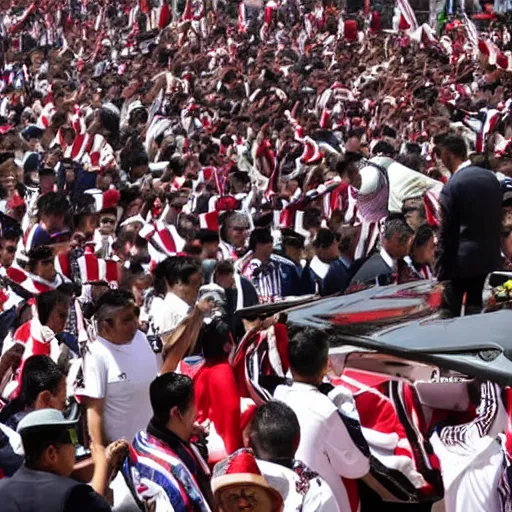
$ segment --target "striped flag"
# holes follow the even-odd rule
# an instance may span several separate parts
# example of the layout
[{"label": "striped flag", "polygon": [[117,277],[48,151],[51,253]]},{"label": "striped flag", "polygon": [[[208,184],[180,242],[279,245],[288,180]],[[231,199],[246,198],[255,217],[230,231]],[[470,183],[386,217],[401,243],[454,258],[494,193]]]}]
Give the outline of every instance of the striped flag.
[{"label": "striped flag", "polygon": [[244,2],[240,2],[238,9],[238,29],[239,33],[245,33],[247,29],[247,25],[246,10]]},{"label": "striped flag", "polygon": [[397,5],[402,15],[405,19],[411,30],[413,32],[418,29],[418,23],[414,12],[408,0],[397,0]]},{"label": "striped flag", "polygon": [[467,35],[468,40],[472,48],[475,55],[478,53],[478,31],[475,25],[469,18],[465,12],[463,14],[463,22]]}]

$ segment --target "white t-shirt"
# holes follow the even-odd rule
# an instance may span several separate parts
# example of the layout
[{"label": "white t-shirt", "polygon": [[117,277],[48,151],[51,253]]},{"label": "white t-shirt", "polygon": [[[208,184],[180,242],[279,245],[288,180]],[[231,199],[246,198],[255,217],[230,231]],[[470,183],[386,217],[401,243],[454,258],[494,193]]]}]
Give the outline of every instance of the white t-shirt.
[{"label": "white t-shirt", "polygon": [[84,358],[84,388],[77,390],[76,394],[93,398],[104,398],[104,430],[108,443],[122,438],[131,441],[137,432],[146,428],[152,414],[149,395],[149,386],[158,374],[157,358],[152,350],[145,336],[141,331],[137,332],[131,343],[120,345],[114,344],[98,336],[97,340],[91,343]]},{"label": "white t-shirt", "polygon": [[175,329],[182,320],[188,315],[190,308],[188,304],[172,292],[168,292],[163,301],[158,301],[151,306],[150,316],[156,333],[163,334]]}]

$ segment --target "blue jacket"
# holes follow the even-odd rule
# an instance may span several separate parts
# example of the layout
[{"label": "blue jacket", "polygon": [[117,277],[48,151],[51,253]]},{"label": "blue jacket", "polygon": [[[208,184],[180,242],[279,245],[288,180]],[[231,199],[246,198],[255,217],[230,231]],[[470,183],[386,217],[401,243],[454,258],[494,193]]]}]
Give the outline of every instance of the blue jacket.
[{"label": "blue jacket", "polygon": [[280,265],[282,292],[282,297],[293,296],[301,296],[315,293],[315,283],[313,274],[308,263],[304,268],[299,264],[297,264],[285,257],[280,255],[272,255],[278,257]]}]

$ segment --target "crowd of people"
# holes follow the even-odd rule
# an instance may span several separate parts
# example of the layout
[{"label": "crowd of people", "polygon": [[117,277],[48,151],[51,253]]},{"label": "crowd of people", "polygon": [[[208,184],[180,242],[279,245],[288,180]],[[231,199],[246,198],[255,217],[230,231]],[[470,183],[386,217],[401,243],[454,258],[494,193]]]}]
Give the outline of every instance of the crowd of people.
[{"label": "crowd of people", "polygon": [[[301,298],[357,292],[361,288],[436,279],[443,288],[440,315],[447,318],[481,313],[483,284],[489,272],[512,267],[512,44],[506,14],[483,8],[488,25],[481,33],[463,10],[438,30],[417,23],[407,0],[397,2],[395,27],[383,27],[378,9],[347,14],[336,2],[291,0],[261,2],[134,0],[22,0],[0,7],[0,507],[2,511],[85,510],[354,512],[358,510],[434,510],[443,497],[446,512],[505,512],[511,509],[508,390],[486,381],[469,384],[464,408],[432,411],[420,422],[413,391],[355,372],[332,375],[327,335],[312,329],[290,334],[282,314],[248,321],[235,313],[245,308]],[[248,390],[248,371],[261,386]]]}]

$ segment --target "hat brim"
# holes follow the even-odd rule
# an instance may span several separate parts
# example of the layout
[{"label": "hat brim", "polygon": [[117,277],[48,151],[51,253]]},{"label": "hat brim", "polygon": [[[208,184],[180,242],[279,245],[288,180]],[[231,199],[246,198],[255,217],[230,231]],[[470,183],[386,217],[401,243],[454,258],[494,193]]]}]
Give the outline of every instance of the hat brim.
[{"label": "hat brim", "polygon": [[36,432],[46,430],[56,430],[68,428],[77,426],[79,421],[77,418],[73,420],[65,420],[53,423],[32,425],[24,425],[18,426],[17,432],[21,435],[24,435],[32,432]]},{"label": "hat brim", "polygon": [[281,495],[277,490],[270,486],[263,476],[251,473],[237,473],[233,474],[224,475],[213,478],[211,482],[212,491],[217,502],[220,502],[220,495],[231,487],[244,485],[248,486],[253,485],[257,486],[265,490],[270,496],[272,504],[272,509],[268,512],[281,512],[283,508],[283,499]]}]

